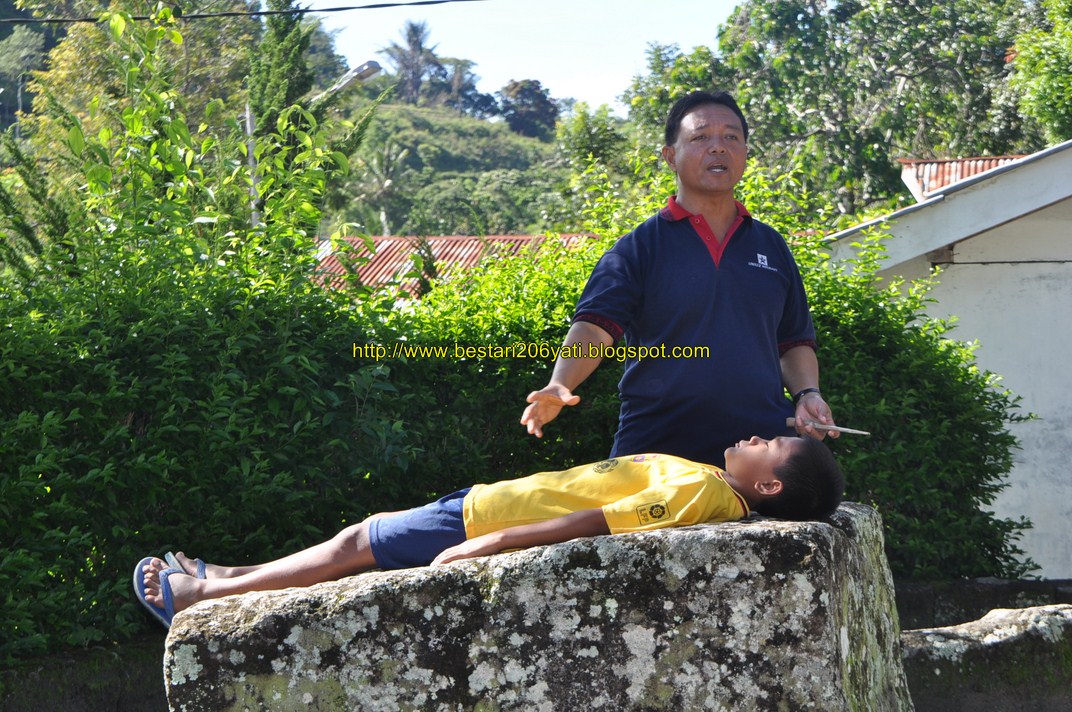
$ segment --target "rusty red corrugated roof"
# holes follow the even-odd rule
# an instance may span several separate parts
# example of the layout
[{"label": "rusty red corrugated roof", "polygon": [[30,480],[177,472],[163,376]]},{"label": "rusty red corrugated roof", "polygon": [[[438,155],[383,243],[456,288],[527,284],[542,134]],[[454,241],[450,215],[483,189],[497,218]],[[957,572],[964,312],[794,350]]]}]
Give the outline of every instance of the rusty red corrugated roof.
[{"label": "rusty red corrugated roof", "polygon": [[[354,270],[362,284],[377,286],[393,281],[414,270],[413,255],[420,251],[422,242],[431,250],[437,277],[444,278],[474,266],[484,257],[490,255],[515,255],[528,245],[537,246],[547,239],[544,235],[496,235],[492,236],[431,236],[422,238],[413,236],[371,236],[374,252],[370,253],[362,237],[343,238],[353,247],[353,258],[368,259]],[[340,255],[326,242],[319,256],[320,270],[327,285],[338,286],[342,281],[332,277],[347,274],[346,255],[340,261]],[[569,234],[560,236],[568,245],[593,236],[584,234]],[[411,293],[416,293],[418,280],[411,278],[401,280],[402,287]]]},{"label": "rusty red corrugated roof", "polygon": [[1023,155],[927,160],[917,159],[897,159],[902,166],[902,180],[909,188],[916,199],[920,201],[948,186],[984,172],[1013,162],[1024,157]]}]

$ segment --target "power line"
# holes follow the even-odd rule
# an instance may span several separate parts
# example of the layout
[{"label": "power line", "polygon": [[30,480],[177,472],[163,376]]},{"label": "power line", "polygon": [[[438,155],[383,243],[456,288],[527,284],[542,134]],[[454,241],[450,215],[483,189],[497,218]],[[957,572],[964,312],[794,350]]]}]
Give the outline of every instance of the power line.
[{"label": "power line", "polygon": [[[197,13],[185,15],[175,12],[175,18],[182,20],[196,20],[229,17],[246,17],[322,13],[402,7],[447,4],[463,2],[479,2],[485,0],[415,0],[411,2],[394,2],[320,9],[302,8],[290,10],[235,11],[209,13]],[[65,18],[0,18],[0,25],[11,24],[55,24],[94,23],[99,22],[99,17]],[[132,16],[132,20],[149,20],[151,16]]]}]

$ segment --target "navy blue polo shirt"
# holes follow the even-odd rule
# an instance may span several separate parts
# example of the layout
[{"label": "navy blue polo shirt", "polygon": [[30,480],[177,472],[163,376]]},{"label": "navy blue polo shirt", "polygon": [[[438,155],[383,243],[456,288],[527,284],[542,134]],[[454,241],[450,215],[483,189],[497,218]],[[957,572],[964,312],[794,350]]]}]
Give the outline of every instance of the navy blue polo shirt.
[{"label": "navy blue polo shirt", "polygon": [[[702,216],[691,214],[671,198],[667,207],[615,243],[598,261],[578,303],[573,320],[596,323],[627,347],[644,347],[665,357],[627,358],[619,385],[621,411],[611,456],[640,452],[661,452],[723,467],[725,448],[753,435],[772,437],[786,433],[785,419],[795,411],[784,394],[779,355],[798,345],[815,346],[815,334],[798,268],[783,238],[772,228],[756,220],[738,203],[738,219],[721,245]],[[672,354],[683,346],[692,351],[692,358]]]}]

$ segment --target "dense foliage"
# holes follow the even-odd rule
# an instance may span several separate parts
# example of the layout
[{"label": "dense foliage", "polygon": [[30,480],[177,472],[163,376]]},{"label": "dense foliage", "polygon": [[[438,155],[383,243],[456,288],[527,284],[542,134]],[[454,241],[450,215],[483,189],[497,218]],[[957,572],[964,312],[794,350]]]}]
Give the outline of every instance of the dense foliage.
[{"label": "dense foliage", "polygon": [[113,55],[128,63],[129,93],[95,102],[99,132],[88,136],[75,115],[65,115],[65,155],[82,188],[67,201],[49,199],[29,158],[18,158],[25,179],[4,193],[37,204],[40,214],[67,212],[37,236],[31,218],[5,227],[22,235],[17,249],[6,252],[0,297],[0,463],[0,606],[0,661],[63,646],[124,638],[148,623],[129,593],[131,566],[148,552],[181,546],[235,560],[263,559],[318,540],[362,507],[381,478],[397,482],[411,455],[408,437],[379,407],[392,394],[386,367],[354,365],[351,346],[367,332],[355,313],[314,279],[317,209],[327,178],[346,163],[307,112],[291,108],[256,146],[258,195],[264,220],[255,228],[249,226],[249,175],[242,129],[232,118],[221,131],[188,126],[159,65],[158,46],[182,40],[166,10],[151,27],[112,14]]},{"label": "dense foliage", "polygon": [[445,108],[425,108],[394,104],[382,106],[364,144],[354,159],[354,170],[348,178],[333,185],[325,205],[331,220],[354,223],[369,234],[468,235],[519,234],[534,232],[557,209],[559,185],[567,183],[566,167],[556,164],[552,145],[514,133],[504,124],[478,120]]},{"label": "dense foliage", "polygon": [[1072,139],[1072,3],[1068,0],[1043,0],[1046,16],[1045,20],[1021,35],[1012,51],[1018,71],[1011,82],[1022,91],[1021,106],[1024,112],[1042,125],[1049,140],[1056,142]]},{"label": "dense foliage", "polygon": [[254,50],[250,52],[248,81],[249,106],[258,133],[269,133],[274,130],[280,114],[307,94],[313,84],[313,73],[302,59],[309,48],[312,26],[303,26],[299,14],[287,14],[296,8],[293,0],[267,0],[267,9],[273,13],[266,18],[264,35]]},{"label": "dense foliage", "polygon": [[[835,197],[839,210],[849,215],[887,204],[903,192],[896,158],[936,158],[1027,153],[1044,147],[1040,124],[1020,111],[1021,95],[1013,78],[1021,61],[1011,49],[1020,41],[1047,48],[1065,41],[1037,28],[1040,20],[1037,4],[1020,0],[988,0],[818,3],[807,0],[748,0],[740,4],[719,32],[718,46],[682,53],[675,47],[653,46],[649,58],[649,74],[637,78],[626,94],[633,121],[654,131],[670,103],[686,90],[718,86],[732,91],[754,124],[750,142],[751,152],[773,171],[797,171],[808,189]],[[1037,53],[1025,53],[1019,72],[1028,83],[1038,72]],[[1046,59],[1046,75],[1060,83],[1062,60]],[[1053,108],[1069,105],[1067,92],[1062,99],[1051,94],[1038,103]]]}]

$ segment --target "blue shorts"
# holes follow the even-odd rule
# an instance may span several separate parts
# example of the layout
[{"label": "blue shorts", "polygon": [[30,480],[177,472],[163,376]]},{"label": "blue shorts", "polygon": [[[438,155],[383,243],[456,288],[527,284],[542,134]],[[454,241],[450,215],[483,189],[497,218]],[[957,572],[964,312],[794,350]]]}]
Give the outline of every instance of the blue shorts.
[{"label": "blue shorts", "polygon": [[464,498],[471,488],[466,488],[445,496],[429,504],[402,512],[373,519],[369,524],[369,538],[372,553],[380,569],[401,569],[428,565],[439,553],[466,540],[462,511]]}]

